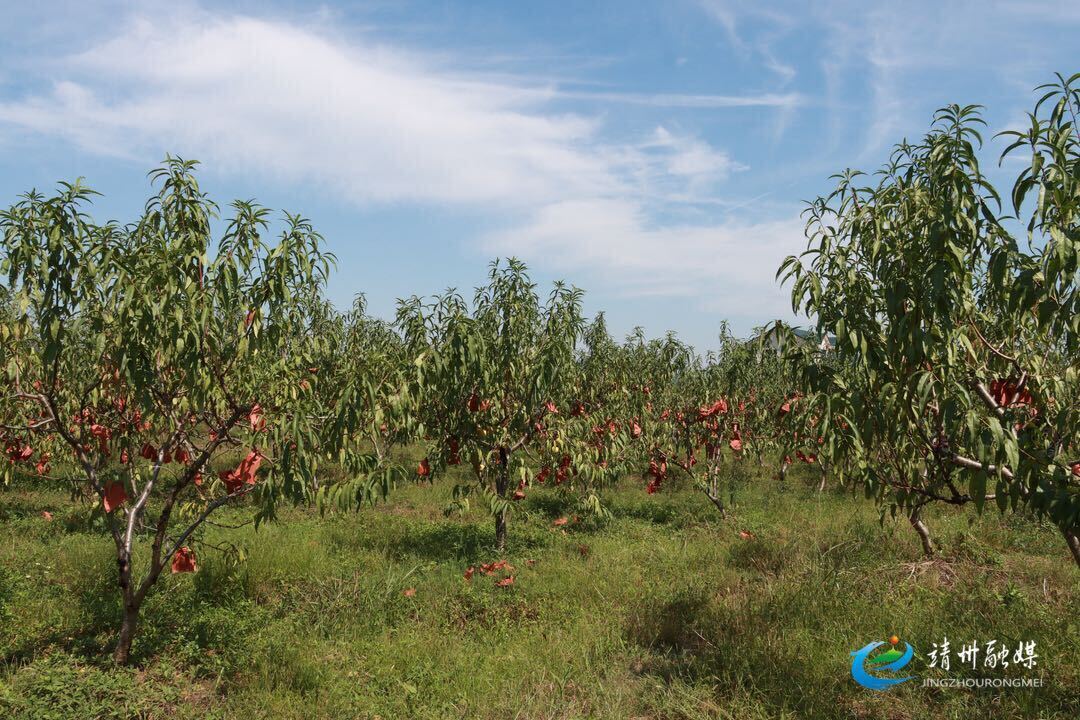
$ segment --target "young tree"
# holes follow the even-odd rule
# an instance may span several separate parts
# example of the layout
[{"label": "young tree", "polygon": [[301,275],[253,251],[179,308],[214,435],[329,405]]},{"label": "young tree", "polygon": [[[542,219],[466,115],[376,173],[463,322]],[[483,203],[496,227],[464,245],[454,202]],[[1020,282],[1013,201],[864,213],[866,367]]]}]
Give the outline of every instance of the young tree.
[{"label": "young tree", "polygon": [[673,382],[668,384],[648,425],[645,440],[650,454],[648,472],[652,479],[647,487],[650,493],[659,489],[671,467],[677,468],[687,475],[716,507],[722,516],[727,514],[723,490],[732,498],[734,493],[733,469],[727,461],[741,461],[743,454],[742,435],[734,414],[738,409],[738,402],[726,394],[729,388],[724,374],[714,354],[703,357],[691,356],[690,362]]},{"label": "young tree", "polygon": [[717,381],[724,396],[731,398],[729,411],[732,426],[740,436],[741,453],[754,455],[759,465],[764,465],[766,456],[775,456],[790,445],[786,434],[784,405],[792,398],[795,379],[782,356],[767,344],[764,329],[757,329],[751,340],[739,340],[730,335],[725,322],[721,334],[721,348],[712,360],[716,367],[712,372],[720,376]]},{"label": "young tree", "polygon": [[[583,479],[604,472],[596,463],[595,450],[581,439],[581,432],[565,429],[580,420],[569,407],[558,407],[574,371],[576,345],[584,329],[580,291],[556,282],[545,304],[541,302],[522,262],[512,259],[503,264],[492,262],[488,285],[477,289],[472,308],[453,290],[427,303],[416,297],[400,303],[397,322],[415,366],[410,393],[417,422],[416,432],[427,444],[427,455],[417,469],[417,476],[432,479],[451,465],[465,463],[472,468],[472,481],[455,487],[456,507],[466,507],[470,493],[482,492],[495,519],[495,540],[500,551],[506,547],[508,513],[531,479],[558,481],[574,475]],[[547,465],[548,473],[536,468]]]},{"label": "young tree", "polygon": [[93,193],[78,182],[64,185],[51,199],[32,192],[0,216],[0,262],[8,311],[0,316],[0,361],[5,383],[0,398],[0,430],[12,463],[0,466],[5,482],[17,476],[15,468],[33,468],[100,505],[115,547],[122,616],[114,657],[121,664],[129,659],[141,607],[163,571],[188,572],[197,568],[193,545],[200,527],[216,509],[250,495],[260,505],[259,520],[271,516],[279,499],[312,498],[319,458],[336,454],[342,461],[359,453],[350,433],[338,421],[339,403],[319,400],[312,387],[323,335],[311,331],[333,257],[321,250],[321,238],[304,218],[288,215],[276,245],[265,243],[269,212],[251,202],[236,202],[219,243],[211,241],[211,223],[217,209],[200,190],[193,172],[195,163],[171,158],[150,175],[159,188],[136,223],[95,225],[82,211]]},{"label": "young tree", "polygon": [[[727,460],[741,461],[744,456],[747,411],[754,401],[751,390],[736,382],[742,377],[733,367],[742,358],[744,344],[727,335],[726,325],[722,331],[723,347],[722,353],[699,356],[670,334],[663,339],[645,343],[640,334],[628,340],[626,351],[637,370],[631,371],[634,377],[649,378],[647,401],[634,410],[641,421],[634,434],[641,464],[648,463],[649,483],[646,490],[651,494],[661,488],[670,471],[677,469],[690,478],[723,515],[728,511],[723,498],[724,484],[730,497],[734,491],[734,467]],[[742,398],[732,396],[732,390],[746,390],[748,394]]]},{"label": "young tree", "polygon": [[810,245],[803,259],[788,258],[777,274],[793,280],[793,305],[817,319],[819,330],[835,331],[843,361],[832,367],[806,362],[807,403],[826,440],[822,453],[833,459],[848,458],[866,484],[868,494],[907,514],[929,554],[933,547],[920,511],[929,502],[982,506],[990,499],[1002,510],[1026,508],[1052,519],[1064,534],[1079,566],[1077,530],[1080,519],[1080,407],[1076,401],[1080,388],[1080,296],[1077,291],[1078,207],[1080,203],[1080,145],[1076,125],[1078,75],[1047,91],[1037,105],[1028,131],[1008,134],[1016,139],[1005,153],[1027,148],[1032,158],[1013,189],[1013,210],[1022,218],[1027,195],[1038,196],[1029,221],[1026,248],[1015,240],[998,208],[998,196],[978,167],[979,108],[952,106],[938,111],[932,131],[918,144],[900,143],[875,185],[865,184],[858,172],[840,174],[837,189],[807,209]]},{"label": "young tree", "polygon": [[339,313],[328,303],[323,303],[322,320],[313,330],[319,341],[310,343],[316,364],[310,371],[319,378],[312,388],[325,415],[335,418],[334,434],[362,447],[364,452],[339,453],[338,464],[344,475],[335,482],[320,486],[318,500],[320,508],[356,509],[387,494],[397,482],[407,479],[405,471],[392,460],[394,448],[410,439],[414,421],[409,411],[406,369],[411,365],[402,339],[389,322],[367,316],[365,299],[361,294],[347,313]]}]

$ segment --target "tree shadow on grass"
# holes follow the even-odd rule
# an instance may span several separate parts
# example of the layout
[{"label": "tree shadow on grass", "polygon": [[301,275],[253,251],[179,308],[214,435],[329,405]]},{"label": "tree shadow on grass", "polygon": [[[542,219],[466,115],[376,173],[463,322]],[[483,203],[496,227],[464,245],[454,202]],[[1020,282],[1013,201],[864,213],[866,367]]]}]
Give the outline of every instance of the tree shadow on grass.
[{"label": "tree shadow on grass", "polygon": [[608,501],[607,506],[614,517],[643,521],[658,525],[673,525],[679,527],[686,525],[692,519],[685,508],[669,501],[657,501],[653,499],[615,496]]},{"label": "tree shadow on grass", "polygon": [[0,493],[0,522],[9,522],[34,517],[39,517],[42,510],[47,509],[44,504],[36,498],[26,495],[17,495],[13,493]]},{"label": "tree shadow on grass", "polygon": [[120,619],[119,594],[105,583],[93,582],[93,578],[86,577],[50,597],[49,602],[72,604],[79,609],[76,615],[79,622],[48,627],[45,631],[34,634],[23,634],[14,629],[14,636],[2,660],[5,665],[26,664],[51,649],[59,648],[66,652],[92,660],[106,655],[110,649],[108,639],[114,628],[118,628]]},{"label": "tree shadow on grass", "polygon": [[[666,684],[678,680],[693,684],[707,682],[713,685],[718,696],[743,697],[752,694],[768,706],[770,714],[793,714],[799,717],[831,717],[836,710],[833,700],[846,678],[813,661],[813,653],[805,654],[796,644],[785,644],[769,603],[740,602],[733,605],[722,602],[706,590],[693,588],[677,592],[672,596],[647,600],[627,615],[626,638],[649,652],[649,660],[640,663],[640,673],[658,678]],[[793,688],[814,688],[816,692],[802,693]]]},{"label": "tree shadow on grass", "polygon": [[498,553],[495,548],[493,521],[470,523],[451,521],[408,525],[396,528],[390,533],[362,538],[352,546],[382,551],[397,559],[412,557],[433,561],[459,561],[470,563],[487,561],[497,555],[513,555],[549,545],[551,541],[549,531],[537,529],[524,522],[514,522],[519,518],[512,516],[509,524],[508,547],[504,553]]},{"label": "tree shadow on grass", "polygon": [[551,520],[572,514],[576,504],[576,499],[570,496],[559,493],[538,493],[534,492],[529,495],[524,502],[524,506],[528,511],[542,514]]},{"label": "tree shadow on grass", "polygon": [[[654,498],[627,496],[621,494],[611,493],[603,496],[601,500],[604,509],[609,512],[612,519],[625,519],[642,521],[657,525],[670,525],[681,528],[693,519],[686,509],[678,504],[667,500],[658,501]],[[548,523],[563,517],[572,518],[580,513],[579,498],[559,493],[533,493],[521,504],[528,512],[544,516]],[[604,528],[606,523],[581,514],[580,519],[585,523],[575,523],[577,530],[594,531]]]},{"label": "tree shadow on grass", "polygon": [[[193,575],[171,576],[166,573],[150,591],[142,608],[132,654],[132,665],[141,666],[173,647],[184,645],[200,650],[245,646],[240,636],[258,631],[250,607],[236,573],[224,564],[209,562]],[[26,664],[57,649],[97,666],[111,666],[111,657],[121,620],[121,600],[111,553],[88,549],[85,554],[69,559],[61,574],[66,578],[63,586],[50,588],[48,603],[64,603],[71,612],[62,614],[58,624],[44,630],[15,637],[0,660],[5,665]],[[196,660],[202,660],[201,653],[195,653]]]}]

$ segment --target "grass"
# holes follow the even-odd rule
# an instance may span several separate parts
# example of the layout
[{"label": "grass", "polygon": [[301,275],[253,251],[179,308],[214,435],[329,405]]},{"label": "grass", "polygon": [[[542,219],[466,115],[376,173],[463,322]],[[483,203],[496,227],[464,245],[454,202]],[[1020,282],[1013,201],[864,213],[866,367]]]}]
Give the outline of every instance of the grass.
[{"label": "grass", "polygon": [[[270,527],[209,528],[204,541],[242,548],[245,560],[201,546],[198,574],[164,577],[145,608],[131,668],[114,668],[107,657],[118,618],[110,541],[86,510],[72,507],[64,495],[39,489],[0,491],[0,718],[933,718],[1012,717],[1074,718],[1080,716],[1080,673],[1074,659],[1080,635],[1080,579],[1057,532],[1028,518],[933,509],[926,518],[943,553],[927,563],[907,522],[880,521],[873,504],[839,491],[815,492],[811,476],[792,475],[785,486],[764,474],[748,479],[732,516],[725,520],[692,488],[670,488],[650,497],[636,480],[606,494],[613,519],[552,527],[553,519],[573,511],[569,500],[549,490],[533,490],[512,519],[508,551],[516,582],[504,589],[479,572],[466,583],[465,568],[496,560],[492,522],[480,512],[444,519],[451,483],[403,488],[377,509],[320,518],[311,510],[290,510]],[[895,633],[916,647],[915,674],[930,677],[925,654],[946,635],[954,646],[952,676],[1040,676],[1045,688],[931,689],[912,681],[880,694],[861,688],[850,679],[850,651]],[[1033,670],[962,670],[954,653],[968,640],[1037,641],[1038,663]],[[239,507],[217,517],[220,523],[241,524],[248,512]]]}]

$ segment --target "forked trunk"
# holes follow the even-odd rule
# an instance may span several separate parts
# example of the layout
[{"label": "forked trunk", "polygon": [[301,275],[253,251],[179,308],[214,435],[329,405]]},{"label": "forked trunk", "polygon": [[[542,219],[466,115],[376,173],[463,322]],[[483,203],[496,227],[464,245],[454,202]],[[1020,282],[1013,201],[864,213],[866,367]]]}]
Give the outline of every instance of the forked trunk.
[{"label": "forked trunk", "polygon": [[934,550],[930,534],[927,526],[921,519],[920,508],[914,508],[909,515],[909,522],[920,538],[924,554],[929,558],[933,557]]},{"label": "forked trunk", "polygon": [[721,518],[726,518],[727,512],[722,499],[717,495],[707,491],[706,494],[708,498],[718,510]]},{"label": "forked trunk", "polygon": [[705,494],[718,510],[721,518],[726,518],[726,508],[723,502],[721,495],[718,475],[718,471],[714,468],[709,472],[708,479],[708,483],[705,489]]}]

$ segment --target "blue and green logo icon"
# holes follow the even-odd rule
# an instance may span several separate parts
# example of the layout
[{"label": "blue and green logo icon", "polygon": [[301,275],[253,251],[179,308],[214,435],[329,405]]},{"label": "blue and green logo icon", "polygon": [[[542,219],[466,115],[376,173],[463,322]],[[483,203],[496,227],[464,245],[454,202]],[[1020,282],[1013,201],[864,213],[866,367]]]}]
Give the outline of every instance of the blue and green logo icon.
[{"label": "blue and green logo icon", "polygon": [[913,677],[881,677],[868,671],[880,673],[895,673],[903,669],[911,660],[914,654],[912,646],[905,642],[903,652],[898,648],[899,638],[894,635],[888,641],[891,646],[887,651],[878,654],[871,658],[871,654],[886,642],[874,641],[851,653],[853,657],[851,671],[853,679],[864,687],[877,691],[883,691],[893,686],[913,679]]}]

